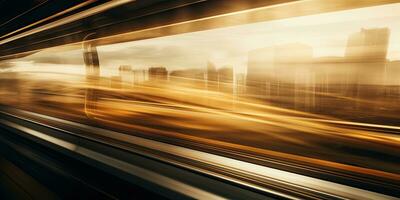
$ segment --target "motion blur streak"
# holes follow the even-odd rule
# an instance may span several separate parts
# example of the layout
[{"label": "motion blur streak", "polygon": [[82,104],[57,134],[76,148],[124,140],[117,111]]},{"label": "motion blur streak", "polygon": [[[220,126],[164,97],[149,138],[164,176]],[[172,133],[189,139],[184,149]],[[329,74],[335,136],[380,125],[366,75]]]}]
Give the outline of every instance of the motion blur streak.
[{"label": "motion blur streak", "polygon": [[100,12],[111,8],[117,6],[130,2],[135,0],[120,0],[116,1],[111,1],[102,5],[88,10],[84,12],[81,12],[63,19],[52,22],[43,26],[38,27],[20,34],[11,37],[0,41],[0,44],[4,44],[8,42],[12,41],[37,32],[47,30],[53,27],[60,26],[60,25],[75,21],[76,20],[93,15]]},{"label": "motion blur streak", "polygon": [[[350,164],[355,161],[348,153],[335,148],[328,148],[319,143],[327,138],[349,145],[358,144],[363,141],[365,145],[370,145],[368,141],[385,149],[392,149],[392,152],[399,148],[399,135],[383,133],[365,130],[359,130],[355,127],[338,127],[326,120],[321,122],[311,120],[318,119],[331,119],[324,116],[261,104],[255,100],[236,97],[227,94],[175,86],[171,89],[166,82],[145,83],[128,89],[115,89],[103,86],[93,87],[90,83],[84,84],[84,77],[79,76],[63,75],[64,81],[48,81],[53,75],[47,74],[45,83],[37,79],[37,73],[30,74],[26,73],[24,79],[21,74],[7,73],[1,80],[8,79],[7,83],[18,83],[18,91],[2,91],[2,102],[6,102],[10,105],[17,105],[22,108],[41,113],[45,113],[63,117],[77,121],[85,121],[89,123],[88,119],[82,119],[82,109],[85,89],[96,89],[96,94],[103,97],[96,100],[96,110],[92,110],[93,121],[97,121],[120,130],[162,135],[215,145],[243,150],[266,156],[275,156],[288,158],[301,161],[307,161],[314,164],[321,164],[348,170],[400,180],[400,176],[396,172],[396,163],[385,162],[372,157],[364,157],[365,164],[371,162],[368,168],[387,170],[392,173],[376,170],[369,170],[364,168],[323,161],[327,159],[335,161],[339,158]],[[278,149],[265,146],[267,144],[279,144],[284,145],[286,149]],[[309,151],[313,149],[318,149],[329,154],[323,157],[317,152]],[[150,116],[151,121],[142,120]],[[63,90],[58,89],[60,85],[64,86]],[[378,160],[381,165],[374,165]],[[55,74],[53,79],[61,75]],[[227,139],[227,135],[235,136]],[[107,78],[100,80],[106,82]],[[262,148],[275,150],[269,151]],[[22,95],[13,96],[19,93]],[[299,150],[306,151],[306,154]],[[301,155],[300,157],[291,154]]]},{"label": "motion blur streak", "polygon": [[61,140],[36,131],[28,128],[26,128],[14,123],[0,120],[0,124],[4,124],[27,133],[55,144],[62,147],[86,156],[120,169],[128,173],[132,173],[144,179],[154,182],[162,183],[163,185],[167,185],[170,189],[189,194],[194,198],[199,199],[225,199],[218,196],[188,185],[164,176],[155,173],[145,169],[137,167],[119,160],[113,158],[91,150],[71,143],[67,142]]},{"label": "motion blur streak", "polygon": [[[277,160],[297,166],[317,168],[324,172],[372,183],[383,182],[393,188],[399,189],[400,171],[400,3],[248,24],[128,42],[97,46],[101,41],[90,40],[90,33],[80,45],[52,48],[18,59],[0,62],[0,108],[12,107],[44,115],[134,136],[205,151],[219,155],[224,154],[235,155],[249,162],[239,161],[248,169],[254,167],[255,174],[273,173],[273,170],[252,166],[252,162],[267,165],[269,160]],[[91,134],[129,143],[126,138],[95,131]],[[296,182],[300,178],[294,175],[288,175],[287,179]],[[333,189],[346,193],[346,189],[335,185]],[[318,187],[318,183],[312,180],[308,184]],[[43,117],[41,123],[52,125]],[[190,156],[200,158],[200,152]]]}]

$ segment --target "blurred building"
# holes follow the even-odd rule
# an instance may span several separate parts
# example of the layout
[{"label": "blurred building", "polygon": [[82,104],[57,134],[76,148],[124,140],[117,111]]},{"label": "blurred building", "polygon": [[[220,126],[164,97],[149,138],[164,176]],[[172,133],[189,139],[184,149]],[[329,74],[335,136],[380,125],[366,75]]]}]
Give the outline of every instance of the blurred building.
[{"label": "blurred building", "polygon": [[209,61],[208,63],[207,61],[207,75],[206,73],[207,81],[207,89],[210,90],[217,90],[218,88],[218,72],[217,72],[215,64]]},{"label": "blurred building", "polygon": [[248,59],[248,63],[246,83],[247,88],[246,91],[250,94],[252,94],[270,97],[275,96],[285,96],[287,97],[294,96],[294,87],[300,74],[308,73],[312,64],[313,48],[307,45],[298,43],[294,43],[292,44],[287,44],[253,50],[249,52]]},{"label": "blurred building", "polygon": [[119,70],[121,72],[125,72],[132,71],[132,67],[129,65],[120,65]]},{"label": "blurred building", "polygon": [[205,78],[205,71],[202,69],[187,69],[183,70],[175,70],[169,73],[169,80],[172,82],[176,83],[180,83],[184,84],[188,86],[201,88],[204,89],[205,85],[204,76]]},{"label": "blurred building", "polygon": [[[302,109],[317,108],[316,105],[323,107],[336,101],[331,96],[337,95],[350,96],[356,98],[367,98],[370,100],[377,99],[386,93],[392,94],[399,89],[393,85],[399,84],[398,61],[389,63],[386,59],[387,55],[390,32],[389,28],[376,28],[374,29],[362,29],[358,32],[349,35],[345,51],[344,57],[322,57],[314,58],[312,47],[300,43],[296,43],[280,45],[253,50],[248,53],[248,63],[246,79],[246,94],[262,98],[270,99],[274,102],[284,106],[292,107],[292,105],[297,109]],[[383,89],[383,85],[393,84]],[[352,105],[341,105],[344,106],[354,106]]]},{"label": "blurred building", "polygon": [[317,91],[320,92],[327,93],[332,92],[335,88],[329,86],[338,85],[348,85],[352,83],[352,77],[355,72],[351,67],[351,63],[349,64],[344,57],[338,57],[329,56],[325,57],[319,57],[313,59],[313,64],[312,71],[314,74],[315,83],[318,87]]},{"label": "blurred building", "polygon": [[[353,81],[354,72],[351,68],[351,64],[346,61],[344,57],[338,57],[329,56],[323,57],[314,58],[313,61],[312,73],[309,90],[311,95],[310,102],[311,107],[318,110],[323,109],[330,106],[334,102],[337,104],[344,101],[335,101],[335,98],[330,98],[334,95],[347,96],[355,97],[357,94],[357,88]],[[349,105],[337,105],[345,107]]]},{"label": "blurred building", "polygon": [[119,68],[119,73],[122,81],[124,85],[133,85],[134,81],[134,77],[132,69],[133,68],[129,65],[121,65]]},{"label": "blurred building", "polygon": [[165,67],[150,67],[148,71],[149,71],[149,79],[150,81],[155,80],[167,80],[168,78],[168,72]]},{"label": "blurred building", "polygon": [[135,70],[132,70],[133,78],[133,80],[134,84],[138,84],[144,82],[146,79],[147,71],[143,69],[139,70],[139,69]]},{"label": "blurred building", "polygon": [[400,60],[395,61],[387,62],[386,67],[385,83],[386,87],[386,95],[400,97]]},{"label": "blurred building", "polygon": [[[248,53],[248,58],[247,73],[246,82],[247,90],[246,88],[247,93],[251,94],[260,95],[269,95],[270,92],[269,87],[273,81],[274,77],[274,47],[267,47],[265,48],[253,50]],[[267,87],[268,84],[268,89]]]},{"label": "blurred building", "polygon": [[241,95],[245,93],[246,91],[246,75],[242,73],[238,73],[240,74],[236,74],[236,80],[234,84],[235,84],[234,86],[236,90],[236,94]]},{"label": "blurred building", "polygon": [[387,54],[390,31],[388,28],[376,28],[372,29],[362,29],[358,32],[354,33],[349,36],[345,52],[345,59],[349,64],[349,68],[353,70],[355,84],[380,85],[384,84],[384,80],[385,66]]},{"label": "blurred building", "polygon": [[229,66],[225,66],[225,67],[218,69],[218,87],[219,91],[229,93],[233,93],[233,68]]},{"label": "blurred building", "polygon": [[362,28],[359,32],[354,33],[349,36],[346,48],[345,55],[346,58],[355,61],[365,62],[368,61],[384,61],[386,60],[390,31],[388,28],[384,28],[366,29]]},{"label": "blurred building", "polygon": [[396,61],[387,62],[386,66],[386,70],[385,83],[387,85],[400,85],[400,60],[396,60]]}]

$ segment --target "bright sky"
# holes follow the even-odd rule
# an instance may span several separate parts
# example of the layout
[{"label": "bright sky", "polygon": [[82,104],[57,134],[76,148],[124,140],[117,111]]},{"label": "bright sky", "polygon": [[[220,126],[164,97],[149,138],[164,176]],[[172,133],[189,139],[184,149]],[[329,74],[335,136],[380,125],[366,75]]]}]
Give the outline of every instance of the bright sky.
[{"label": "bright sky", "polygon": [[[247,55],[250,50],[288,43],[302,43],[312,46],[315,57],[328,56],[343,56],[348,36],[352,33],[357,32],[362,28],[380,28],[389,27],[391,32],[388,59],[395,60],[400,60],[400,3],[343,11],[271,21],[189,33],[151,39],[114,44],[98,47],[102,74],[116,74],[119,65],[130,65],[134,68],[147,68],[151,66],[163,66],[170,70],[190,68],[202,68],[206,66],[207,61],[212,61],[219,67],[226,65],[233,66],[237,72],[245,72],[247,65]],[[72,52],[50,53],[43,52],[24,58],[39,62],[43,59],[47,62],[60,61],[70,62],[69,64],[81,64],[83,59],[80,49]],[[74,61],[70,61],[77,59],[81,61]]]},{"label": "bright sky", "polygon": [[164,66],[171,70],[183,68],[197,68],[204,67],[209,59],[219,66],[227,65],[234,66],[237,72],[245,72],[248,51],[255,49],[286,43],[304,43],[313,47],[315,57],[328,56],[343,56],[348,36],[362,28],[378,28],[389,27],[391,32],[388,58],[393,60],[400,59],[400,3],[374,7],[306,16],[237,26],[157,38],[98,47],[102,64],[114,68],[122,64],[128,64],[135,67]]}]

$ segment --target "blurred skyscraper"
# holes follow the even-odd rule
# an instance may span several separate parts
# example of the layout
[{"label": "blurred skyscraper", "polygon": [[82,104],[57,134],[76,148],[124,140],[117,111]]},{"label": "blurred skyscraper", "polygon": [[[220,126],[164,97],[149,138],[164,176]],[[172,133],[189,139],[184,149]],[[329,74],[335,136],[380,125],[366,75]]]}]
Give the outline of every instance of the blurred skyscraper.
[{"label": "blurred skyscraper", "polygon": [[167,80],[168,78],[168,72],[165,67],[150,67],[149,70],[149,79],[150,81],[157,80]]},{"label": "blurred skyscraper", "polygon": [[350,63],[348,67],[354,69],[353,73],[355,77],[354,78],[356,84],[380,85],[384,84],[384,76],[390,31],[388,28],[375,28],[373,29],[362,29],[358,32],[354,33],[349,36],[346,48],[345,55],[346,62]]},{"label": "blurred skyscraper", "polygon": [[384,28],[366,29],[363,28],[358,32],[351,34],[348,39],[345,55],[347,59],[360,62],[385,61],[387,54],[390,31],[388,28]]}]

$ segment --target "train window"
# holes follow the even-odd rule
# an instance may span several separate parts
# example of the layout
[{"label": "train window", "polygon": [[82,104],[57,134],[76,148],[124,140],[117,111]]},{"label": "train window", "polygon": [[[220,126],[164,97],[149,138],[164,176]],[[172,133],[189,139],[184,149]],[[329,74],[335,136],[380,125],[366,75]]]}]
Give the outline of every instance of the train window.
[{"label": "train window", "polygon": [[[112,100],[102,102],[107,109],[120,108],[116,118],[124,118],[142,129],[152,128],[149,132],[185,139],[190,138],[212,144],[220,144],[254,150],[257,155],[265,149],[314,159],[325,160],[395,173],[399,173],[398,162],[398,135],[384,134],[377,130],[386,127],[398,129],[400,108],[400,17],[395,10],[400,11],[400,3],[382,6],[256,23],[116,44],[97,47],[101,66],[108,69],[101,74],[110,76],[121,85],[114,87],[131,89],[130,101],[116,102]],[[270,156],[278,156],[273,152]],[[369,155],[383,155],[377,157]]]},{"label": "train window", "polygon": [[[13,61],[2,75],[10,77],[20,93],[29,95],[25,98],[7,100],[4,94],[10,92],[5,84],[0,84],[2,104],[17,103],[26,109],[34,109],[38,112],[49,112],[56,116],[158,140],[202,148],[210,147],[210,152],[225,148],[261,163],[263,158],[276,158],[315,165],[321,165],[355,173],[379,174],[387,178],[398,177],[400,173],[399,162],[400,158],[399,137],[400,111],[400,3],[378,6],[234,26],[92,47],[86,59],[94,55],[99,61],[88,70],[88,64],[81,47],[67,52],[52,53],[48,50]],[[21,79],[22,75],[31,65],[40,70],[41,80]],[[58,81],[42,83],[52,74],[57,74]]]}]

